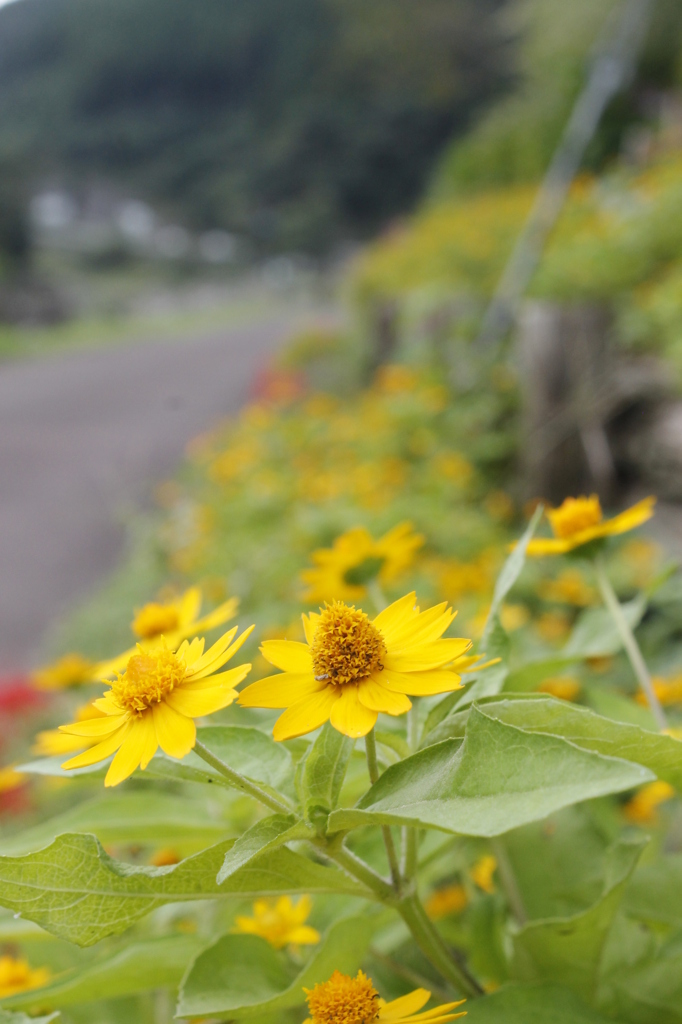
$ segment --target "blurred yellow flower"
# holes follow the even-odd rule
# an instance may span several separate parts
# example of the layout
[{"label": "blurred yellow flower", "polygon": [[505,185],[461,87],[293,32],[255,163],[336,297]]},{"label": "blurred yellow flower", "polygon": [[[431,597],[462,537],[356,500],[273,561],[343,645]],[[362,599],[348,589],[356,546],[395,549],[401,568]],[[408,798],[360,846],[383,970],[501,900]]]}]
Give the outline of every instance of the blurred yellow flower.
[{"label": "blurred yellow flower", "polygon": [[244,679],[251,666],[245,664],[224,672],[218,671],[240,648],[255,627],[250,627],[235,641],[236,626],[204,653],[205,640],[196,638],[190,643],[185,639],[176,652],[164,645],[151,652],[142,649],[130,658],[123,674],[119,674],[103,697],[93,703],[104,714],[104,718],[61,726],[61,731],[69,735],[98,741],[94,746],[64,763],[62,768],[69,769],[90,765],[115,755],[105,778],[105,786],[114,786],[129,777],[139,765],[144,770],[160,746],[169,756],[181,759],[192,749],[196,740],[195,718],[210,714],[231,704],[238,695],[234,687]]},{"label": "blurred yellow flower", "polygon": [[549,643],[561,643],[569,635],[571,624],[571,620],[565,613],[548,611],[540,615],[535,623],[535,627],[540,636]]},{"label": "blurred yellow flower", "polygon": [[560,699],[568,701],[574,701],[580,693],[582,687],[580,681],[571,677],[563,676],[565,677],[551,677],[544,680],[538,688],[539,692],[546,693]]},{"label": "blurred yellow flower", "polygon": [[484,502],[484,506],[489,515],[494,519],[503,522],[508,522],[514,517],[515,507],[513,500],[505,491],[498,490],[489,493]]},{"label": "blurred yellow flower", "polygon": [[[665,706],[676,704],[682,702],[682,673],[668,679],[660,677],[653,677],[652,682],[655,693],[660,703]],[[644,694],[639,691],[635,698],[637,702],[645,706],[649,706]]]},{"label": "blurred yellow flower", "polygon": [[312,945],[320,942],[320,935],[317,930],[305,924],[312,910],[312,902],[310,896],[303,894],[295,904],[289,895],[284,895],[275,900],[261,899],[255,901],[253,905],[253,917],[237,916],[234,931],[238,933],[257,935],[265,939],[277,950],[289,945]]},{"label": "blurred yellow flower", "polygon": [[365,596],[367,585],[377,578],[381,584],[390,584],[412,564],[417,550],[424,544],[424,537],[414,531],[411,523],[403,521],[378,540],[374,540],[366,528],[360,527],[349,530],[337,538],[330,549],[317,549],[311,557],[316,567],[302,571],[301,578],[308,587],[304,599],[315,603],[330,600],[357,600]]},{"label": "blurred yellow flower", "polygon": [[574,568],[563,570],[555,580],[542,580],[538,586],[538,594],[544,601],[573,605],[579,607],[585,607],[597,601],[597,594],[594,588],[587,583],[579,570]]},{"label": "blurred yellow flower", "polygon": [[437,476],[440,476],[463,487],[470,483],[474,472],[472,464],[460,453],[456,451],[443,451],[435,455],[433,461],[433,468]]},{"label": "blurred yellow flower", "polygon": [[589,497],[566,498],[560,507],[548,510],[547,515],[554,534],[554,538],[535,538],[530,541],[527,548],[528,555],[539,556],[566,553],[597,539],[625,533],[641,525],[653,516],[654,496],[644,499],[629,509],[609,520],[604,520],[600,502],[596,494]]},{"label": "blurred yellow flower", "polygon": [[455,558],[434,559],[429,565],[429,569],[437,579],[439,590],[443,597],[452,601],[474,594],[487,594],[492,592],[495,574],[499,560],[496,552],[492,549],[487,549],[471,561],[461,561]]},{"label": "blurred yellow flower", "polygon": [[651,579],[661,558],[662,550],[660,546],[654,542],[643,538],[633,538],[624,545],[620,553],[621,557],[632,569],[635,583],[639,586],[645,586]]},{"label": "blurred yellow flower", "polygon": [[55,690],[74,687],[89,683],[97,678],[97,665],[76,652],[66,654],[50,665],[45,666],[36,670],[32,673],[31,680],[36,687],[43,690]]},{"label": "blurred yellow flower", "polygon": [[313,731],[329,720],[335,729],[350,737],[363,737],[373,728],[380,712],[395,716],[405,714],[412,705],[407,695],[422,696],[448,692],[462,687],[461,678],[457,671],[457,661],[472,647],[469,639],[443,639],[442,635],[454,619],[454,614],[444,603],[420,613],[414,592],[393,603],[372,620],[361,610],[337,600],[303,619],[307,643],[279,640],[265,641],[260,648],[264,658],[283,672],[252,683],[239,694],[239,704],[245,707],[286,708],[275,724],[273,734],[276,740],[285,740]]},{"label": "blurred yellow flower", "polygon": [[0,792],[7,792],[18,788],[24,784],[26,780],[25,776],[21,773],[15,770],[13,765],[0,768]]},{"label": "blurred yellow flower", "polygon": [[503,605],[500,611],[500,621],[504,629],[508,632],[513,632],[523,627],[529,621],[530,613],[527,607],[522,604],[513,604],[509,603]]},{"label": "blurred yellow flower", "polygon": [[[81,750],[98,742],[97,738],[86,739],[88,738],[67,735],[58,729],[39,732],[36,736],[32,749],[33,753],[44,756],[53,756],[60,755]],[[104,713],[91,703],[77,707],[74,720],[78,723],[106,717]]]},{"label": "blurred yellow flower", "polygon": [[310,1016],[304,1024],[398,1024],[444,1024],[465,1015],[466,1011],[455,1013],[450,1012],[465,1000],[444,1004],[424,1013],[419,1012],[431,997],[431,992],[421,988],[388,1003],[381,999],[371,980],[360,970],[354,979],[336,970],[327,982],[316,984],[313,989],[305,989]]},{"label": "blurred yellow flower", "polygon": [[492,893],[495,891],[494,874],[497,868],[497,862],[495,857],[491,855],[484,855],[473,865],[469,872],[472,881],[481,889],[487,893]]},{"label": "blurred yellow flower", "polygon": [[669,800],[675,796],[675,791],[673,787],[664,781],[658,780],[642,787],[627,803],[624,807],[624,814],[629,821],[636,824],[652,824],[656,819],[659,805]]},{"label": "blurred yellow flower", "polygon": [[163,847],[153,853],[149,861],[150,865],[158,867],[170,866],[179,863],[182,858],[176,850],[170,847]]},{"label": "blurred yellow flower", "polygon": [[419,376],[416,370],[401,364],[387,364],[377,371],[374,386],[377,391],[384,394],[398,394],[412,391],[417,385]]},{"label": "blurred yellow flower", "polygon": [[23,959],[17,959],[10,955],[2,955],[0,959],[0,999],[25,991],[41,987],[47,984],[51,977],[51,972],[47,967],[31,968],[28,962]]},{"label": "blurred yellow flower", "polygon": [[461,913],[468,904],[468,897],[465,889],[461,884],[455,883],[434,891],[426,902],[425,908],[429,917],[434,920],[438,920],[447,916]]}]

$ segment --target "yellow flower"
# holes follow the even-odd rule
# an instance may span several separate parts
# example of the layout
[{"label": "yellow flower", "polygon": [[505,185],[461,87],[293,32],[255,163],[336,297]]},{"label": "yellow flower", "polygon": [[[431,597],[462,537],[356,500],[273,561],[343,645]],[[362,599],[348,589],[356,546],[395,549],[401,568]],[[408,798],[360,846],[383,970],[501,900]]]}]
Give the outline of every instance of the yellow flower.
[{"label": "yellow flower", "polygon": [[539,692],[547,693],[559,699],[570,701],[574,701],[580,692],[581,688],[580,681],[571,677],[552,677],[544,680],[538,688]]},{"label": "yellow flower", "polygon": [[548,510],[547,514],[554,534],[554,538],[537,538],[530,541],[527,548],[528,555],[539,556],[566,553],[599,538],[626,533],[641,525],[653,516],[654,497],[648,497],[611,519],[605,521],[597,494],[589,497],[566,498],[559,508]]},{"label": "yellow flower", "polygon": [[284,895],[275,900],[259,899],[253,903],[253,917],[237,916],[234,931],[238,933],[259,935],[277,949],[281,949],[289,945],[308,945],[317,944],[320,940],[319,931],[305,924],[312,908],[312,902],[309,896],[304,895],[294,904],[290,896]]},{"label": "yellow flower", "polygon": [[234,617],[239,603],[237,598],[231,598],[203,617],[199,617],[202,600],[201,588],[191,587],[177,600],[164,603],[151,602],[136,611],[131,627],[140,640],[138,645],[127,650],[113,659],[98,663],[96,667],[96,678],[112,675],[121,671],[140,647],[146,651],[152,651],[164,645],[175,648],[192,634],[196,635],[207,632]]},{"label": "yellow flower", "polygon": [[32,969],[26,960],[15,958],[9,955],[2,955],[0,959],[0,999],[28,990],[41,987],[47,984],[51,976],[50,970],[46,967]]},{"label": "yellow flower", "polygon": [[331,549],[316,550],[311,557],[316,567],[304,571],[301,575],[308,588],[304,598],[309,601],[344,600],[355,600],[365,596],[367,583],[376,578],[383,584],[390,583],[410,566],[418,549],[424,544],[424,538],[413,530],[411,523],[403,521],[376,542],[366,528],[360,527],[349,530],[336,539]]},{"label": "yellow flower", "polygon": [[637,824],[650,824],[656,820],[658,806],[674,797],[676,792],[673,787],[664,781],[658,780],[642,787],[628,802],[624,808],[625,817],[631,822]]},{"label": "yellow flower", "polygon": [[24,784],[25,780],[25,776],[21,773],[15,770],[14,766],[10,765],[0,769],[0,793],[10,791],[18,788]]},{"label": "yellow flower", "polygon": [[[414,592],[393,603],[372,620],[361,610],[337,600],[303,619],[307,643],[279,640],[264,641],[261,651],[266,660],[283,672],[250,684],[239,694],[239,703],[244,707],[286,708],[273,729],[275,740],[285,740],[313,731],[329,720],[335,729],[350,737],[364,736],[374,727],[379,711],[398,717],[412,707],[407,695],[422,696],[447,692],[460,688],[462,679],[456,672],[457,662],[472,645],[469,639],[441,639],[455,616],[445,603],[420,613]],[[466,658],[467,669],[473,659]]]},{"label": "yellow flower", "polygon": [[558,611],[547,611],[540,615],[535,623],[535,627],[538,633],[543,639],[549,643],[561,643],[567,636],[570,631],[571,621],[567,615]]},{"label": "yellow flower", "polygon": [[494,856],[490,855],[483,855],[473,866],[469,872],[471,878],[477,886],[487,893],[492,893],[496,890],[493,878],[494,873],[497,867],[497,862]]},{"label": "yellow flower", "polygon": [[381,999],[371,980],[360,970],[354,979],[336,970],[327,982],[317,984],[312,990],[305,989],[310,1016],[304,1024],[372,1024],[376,1021],[388,1024],[443,1024],[466,1015],[466,1010],[456,1014],[450,1011],[463,1004],[464,1000],[445,1004],[424,1013],[418,1013],[430,998],[431,992],[421,988],[388,1003]]},{"label": "yellow flower", "polygon": [[232,643],[237,632],[236,626],[204,653],[204,639],[185,640],[175,652],[164,644],[152,652],[141,649],[130,658],[123,674],[119,674],[103,697],[93,703],[106,717],[59,727],[66,734],[98,741],[94,746],[64,763],[62,767],[68,769],[94,764],[116,753],[105,778],[105,786],[114,786],[130,776],[139,765],[144,770],[160,745],[170,757],[183,758],[194,746],[196,738],[195,718],[210,714],[231,704],[237,695],[234,687],[245,678],[251,666],[245,664],[224,672],[218,671],[237,651],[253,630],[253,625]]},{"label": "yellow flower", "polygon": [[461,913],[468,904],[468,897],[465,889],[462,885],[457,883],[439,889],[432,893],[425,905],[428,916],[433,920],[438,920],[449,915]]},{"label": "yellow flower", "polygon": [[31,678],[33,683],[37,688],[45,690],[56,690],[79,686],[93,681],[97,676],[96,665],[78,653],[73,652],[65,655],[52,664],[41,668],[34,671]]},{"label": "yellow flower", "polygon": [[149,861],[150,865],[158,867],[169,866],[179,863],[182,858],[177,851],[170,847],[163,847],[158,850],[151,856]]},{"label": "yellow flower", "polygon": [[545,601],[573,605],[579,607],[585,607],[595,602],[597,594],[594,588],[587,584],[579,570],[571,568],[560,573],[556,580],[545,580],[540,582],[538,589],[539,596]]},{"label": "yellow flower", "polygon": [[[652,678],[652,682],[655,693],[660,703],[665,706],[668,706],[682,702],[682,675],[678,675],[668,679],[657,677]],[[637,702],[645,706],[649,706],[644,694],[639,691],[636,696]]]},{"label": "yellow flower", "polygon": [[[97,738],[88,739],[81,737],[67,735],[58,729],[42,731],[38,733],[32,748],[33,753],[44,756],[56,756],[76,751],[92,745],[97,742]],[[76,710],[75,719],[78,723],[94,719],[107,717],[91,703],[79,706]]]}]

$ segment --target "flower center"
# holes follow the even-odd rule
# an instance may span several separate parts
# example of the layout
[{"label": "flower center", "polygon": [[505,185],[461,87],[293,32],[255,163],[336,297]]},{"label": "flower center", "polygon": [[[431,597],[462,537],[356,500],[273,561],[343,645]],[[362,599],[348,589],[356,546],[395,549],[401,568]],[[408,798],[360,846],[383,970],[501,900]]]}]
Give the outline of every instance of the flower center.
[{"label": "flower center", "polygon": [[116,699],[121,707],[134,713],[141,713],[160,701],[184,680],[186,669],[184,664],[171,650],[163,649],[150,654],[145,653],[133,655],[129,660],[124,674],[119,676],[111,685]]},{"label": "flower center", "polygon": [[382,659],[386,653],[386,647],[382,636],[365,613],[337,600],[323,608],[311,646],[314,674],[316,679],[339,685],[355,682],[368,676],[374,671],[383,669]]},{"label": "flower center", "polygon": [[312,1024],[370,1024],[378,1019],[379,1013],[378,993],[374,988],[370,979],[360,970],[355,979],[335,971],[328,981],[317,985],[311,990],[306,990],[307,998]]},{"label": "flower center", "polygon": [[588,528],[598,524],[604,519],[598,496],[593,495],[589,497],[566,498],[560,507],[547,512],[554,533],[557,538],[568,538]]},{"label": "flower center", "polygon": [[147,604],[138,611],[132,623],[132,628],[136,635],[142,638],[148,639],[177,629],[179,624],[177,608],[171,604],[161,604],[152,602]]}]

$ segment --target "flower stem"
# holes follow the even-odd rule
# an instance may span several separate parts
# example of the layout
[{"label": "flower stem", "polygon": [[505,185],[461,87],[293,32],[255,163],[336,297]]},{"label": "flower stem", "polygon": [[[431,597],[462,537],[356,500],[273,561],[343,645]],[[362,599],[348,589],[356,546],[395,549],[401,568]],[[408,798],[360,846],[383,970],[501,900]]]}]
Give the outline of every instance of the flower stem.
[{"label": "flower stem", "polygon": [[[398,858],[392,834],[389,826],[382,826],[382,832],[391,874],[393,885],[396,891],[400,891],[402,882]],[[374,730],[373,728],[365,737],[365,742],[368,770],[371,784],[373,785],[378,781],[379,777]]]},{"label": "flower stem", "polygon": [[388,602],[383,592],[381,585],[378,580],[378,578],[371,579],[366,585],[368,593],[374,603],[377,614],[384,610],[388,606]]},{"label": "flower stem", "polygon": [[291,814],[293,810],[290,806],[269,793],[231,768],[204,746],[200,741],[196,739],[194,750],[200,757],[228,780],[233,787],[249,795],[270,809],[278,813]]},{"label": "flower stem", "polygon": [[[403,855],[402,862],[402,877],[407,882],[413,878],[417,868],[418,854],[418,831],[415,827],[404,826],[402,832]],[[411,755],[417,751],[419,739],[419,727],[417,706],[413,704],[407,716],[407,739]]]},{"label": "flower stem", "polygon": [[395,893],[391,885],[360,858],[343,845],[336,846],[332,843],[323,841],[313,841],[315,846],[326,856],[340,866],[351,876],[362,883],[375,893],[379,900],[388,904],[393,904],[395,900]]},{"label": "flower stem", "polygon": [[619,633],[632,668],[647,701],[658,728],[664,730],[668,728],[666,716],[655,692],[649,672],[634,634],[624,615],[623,610],[608,577],[602,555],[597,553],[594,560],[597,581],[605,604],[613,619]]},{"label": "flower stem", "polygon": [[482,987],[466,968],[454,959],[443,940],[429,919],[416,894],[412,894],[398,904],[397,909],[420,949],[430,962],[456,990],[466,996],[475,997],[483,994]]}]

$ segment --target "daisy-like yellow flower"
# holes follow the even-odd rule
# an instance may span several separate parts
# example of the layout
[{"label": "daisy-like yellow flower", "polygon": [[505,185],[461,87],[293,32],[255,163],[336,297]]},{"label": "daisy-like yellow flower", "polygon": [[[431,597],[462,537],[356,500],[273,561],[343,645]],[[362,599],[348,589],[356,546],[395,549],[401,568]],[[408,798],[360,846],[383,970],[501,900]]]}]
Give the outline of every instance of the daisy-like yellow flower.
[{"label": "daisy-like yellow flower", "polygon": [[452,1013],[456,1007],[461,1006],[464,1000],[441,1005],[429,1011],[419,1012],[430,999],[431,993],[421,988],[388,1003],[380,997],[371,980],[360,970],[354,979],[336,970],[327,982],[317,984],[312,990],[304,989],[310,1014],[305,1024],[372,1024],[377,1021],[386,1024],[442,1024],[466,1015],[466,1011]]},{"label": "daisy-like yellow flower", "polygon": [[51,977],[51,972],[47,967],[31,968],[27,960],[15,958],[9,955],[2,955],[0,959],[0,999],[25,991],[41,987],[47,984]]},{"label": "daisy-like yellow flower", "polygon": [[60,726],[61,731],[69,735],[97,741],[92,747],[64,763],[62,767],[66,769],[83,767],[103,760],[116,753],[105,778],[105,786],[114,786],[129,777],[139,765],[144,770],[159,747],[170,756],[181,759],[192,749],[196,740],[195,718],[210,714],[231,704],[237,695],[234,687],[244,679],[252,666],[244,664],[224,672],[218,670],[236,653],[253,630],[252,626],[235,639],[238,626],[226,633],[204,654],[204,639],[184,640],[176,652],[164,644],[149,652],[141,648],[130,658],[124,671],[111,684],[111,688],[93,704],[106,717]]},{"label": "daisy-like yellow flower", "polygon": [[424,544],[424,537],[414,531],[411,523],[403,522],[375,541],[366,528],[360,527],[349,530],[336,539],[331,549],[318,549],[312,556],[315,567],[302,572],[301,578],[309,586],[304,596],[308,602],[335,600],[352,601],[361,599],[366,594],[366,585],[376,578],[383,585],[390,584],[411,565],[417,550]]},{"label": "daisy-like yellow flower", "polygon": [[628,802],[623,809],[627,820],[634,824],[650,824],[656,821],[658,807],[675,796],[675,789],[669,784],[661,780],[657,780],[642,787]]},{"label": "daisy-like yellow flower", "polygon": [[[230,598],[205,616],[199,617],[202,601],[201,588],[191,587],[176,600],[165,602],[151,602],[136,610],[131,629],[139,639],[138,646],[150,651],[164,644],[174,648],[191,635],[197,636],[223,624],[235,616],[239,602],[237,598]],[[132,647],[114,658],[99,663],[96,667],[96,677],[109,676],[121,671],[131,657],[137,653],[137,647]]]},{"label": "daisy-like yellow flower", "polygon": [[[37,734],[32,749],[33,753],[44,756],[56,756],[81,750],[98,742],[97,738],[89,739],[82,737],[68,735],[58,729],[41,731]],[[91,702],[77,707],[74,720],[78,723],[106,717],[104,713],[95,707]]]},{"label": "daisy-like yellow flower", "polygon": [[484,855],[474,864],[469,873],[472,880],[478,887],[487,893],[493,893],[495,890],[495,885],[493,877],[497,867],[497,862],[495,857],[491,855]]},{"label": "daisy-like yellow flower", "polygon": [[53,663],[35,670],[30,677],[35,687],[44,690],[60,690],[80,686],[93,681],[97,676],[97,665],[78,653],[73,652],[65,655]]},{"label": "daisy-like yellow flower", "polygon": [[593,494],[589,497],[566,498],[560,507],[548,510],[547,514],[554,536],[553,538],[535,538],[530,541],[527,548],[527,555],[540,556],[566,553],[597,539],[629,532],[641,525],[652,517],[654,513],[655,497],[648,497],[611,519],[605,520],[598,496]]},{"label": "daisy-like yellow flower", "polygon": [[261,899],[255,901],[253,905],[253,917],[237,916],[234,932],[261,936],[277,950],[290,945],[314,945],[320,941],[320,935],[318,931],[305,923],[310,915],[312,904],[310,896],[303,895],[295,904],[287,894],[275,900]]},{"label": "daisy-like yellow flower", "polygon": [[445,602],[421,613],[416,603],[416,595],[412,592],[392,604],[372,620],[359,609],[337,600],[302,619],[307,643],[283,640],[264,641],[261,651],[266,660],[283,672],[250,684],[239,694],[239,704],[246,707],[287,708],[275,724],[273,734],[276,740],[285,740],[313,731],[329,720],[335,729],[350,737],[363,737],[373,728],[380,712],[399,717],[412,707],[408,695],[419,696],[443,693],[458,689],[462,684],[457,668],[469,668],[476,658],[462,658],[472,643],[467,639],[443,639],[442,635],[455,617]]}]

